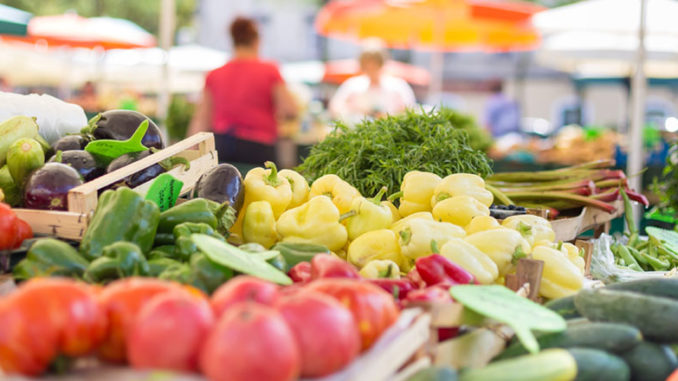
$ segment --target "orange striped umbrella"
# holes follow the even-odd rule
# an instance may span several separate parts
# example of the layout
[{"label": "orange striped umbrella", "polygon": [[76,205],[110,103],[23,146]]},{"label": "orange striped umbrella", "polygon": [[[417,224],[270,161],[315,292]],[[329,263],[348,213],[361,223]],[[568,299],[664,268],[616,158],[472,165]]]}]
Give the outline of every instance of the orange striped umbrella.
[{"label": "orange striped umbrella", "polygon": [[[427,69],[397,61],[389,60],[384,64],[384,72],[395,77],[401,78],[411,84],[416,85],[425,86],[429,84],[431,77]],[[325,72],[322,80],[323,82],[339,84],[349,78],[360,74],[361,72],[359,60],[354,59],[329,61],[325,63]]]},{"label": "orange striped umbrella", "polygon": [[358,40],[370,37],[378,37],[391,47],[402,48],[420,48],[441,51],[462,51],[467,50],[500,51],[528,50],[536,47],[540,40],[538,32],[533,28],[530,22],[531,16],[544,8],[530,3],[510,1],[472,0],[333,0],[321,9],[316,19],[316,28],[320,35]]}]

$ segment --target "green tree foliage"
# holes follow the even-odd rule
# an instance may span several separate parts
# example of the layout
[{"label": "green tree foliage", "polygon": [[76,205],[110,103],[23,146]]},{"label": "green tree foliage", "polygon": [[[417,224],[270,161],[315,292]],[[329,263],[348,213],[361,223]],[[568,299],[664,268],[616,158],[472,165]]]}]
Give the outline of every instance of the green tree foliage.
[{"label": "green tree foliage", "polygon": [[[0,3],[30,12],[37,16],[61,14],[68,11],[74,11],[78,14],[86,17],[105,16],[129,19],[153,34],[158,35],[161,0],[145,0],[139,1],[119,0],[0,0]],[[198,0],[175,0],[176,8],[176,27],[178,28],[191,25]]]}]

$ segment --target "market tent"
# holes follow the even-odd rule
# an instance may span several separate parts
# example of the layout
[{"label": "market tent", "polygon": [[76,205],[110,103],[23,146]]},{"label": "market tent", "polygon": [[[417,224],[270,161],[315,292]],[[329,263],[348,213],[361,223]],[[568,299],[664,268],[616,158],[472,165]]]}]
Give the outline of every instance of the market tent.
[{"label": "market tent", "polygon": [[[626,75],[633,76],[631,124],[628,140],[630,145],[627,171],[630,175],[639,173],[643,165],[643,150],[641,137],[644,115],[646,73],[672,77],[678,76],[675,63],[678,37],[678,24],[675,19],[678,9],[678,2],[670,0],[590,0],[542,12],[533,17],[533,23],[544,34],[544,45],[553,44],[551,50],[560,51],[561,58],[574,72],[587,71],[599,76],[605,68],[615,71],[626,71]],[[639,175],[629,179],[631,188],[640,189]],[[573,38],[579,41],[579,47],[573,46]],[[567,53],[568,58],[564,58],[562,53]],[[609,75],[620,75],[612,71]],[[560,61],[556,56],[553,61]]]},{"label": "market tent", "polygon": [[16,40],[51,46],[59,46],[112,49],[141,48],[151,47],[156,45],[155,37],[131,21],[117,18],[103,17],[86,18],[75,14],[68,13],[61,15],[33,17],[28,24],[28,32],[26,37],[17,37]]},{"label": "market tent", "polygon": [[333,0],[323,7],[316,18],[316,29],[321,35],[356,40],[372,37],[378,37],[391,47],[424,49],[433,51],[431,66],[432,79],[428,94],[438,96],[442,88],[443,51],[484,51],[497,52],[534,49],[539,43],[539,35],[530,22],[530,16],[544,8],[530,3],[513,1],[500,2],[487,0],[387,0],[349,1]]},{"label": "market tent", "polygon": [[22,36],[26,35],[28,23],[32,16],[30,13],[14,8],[1,4],[0,5],[0,34],[7,35],[15,35]]}]

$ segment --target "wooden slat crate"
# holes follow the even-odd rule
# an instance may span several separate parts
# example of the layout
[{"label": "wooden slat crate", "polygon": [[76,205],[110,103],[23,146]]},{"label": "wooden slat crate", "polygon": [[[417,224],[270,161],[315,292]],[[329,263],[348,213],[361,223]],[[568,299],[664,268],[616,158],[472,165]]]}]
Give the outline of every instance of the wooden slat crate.
[{"label": "wooden slat crate", "polygon": [[[199,177],[211,168],[218,164],[218,158],[212,133],[203,132],[192,136],[131,164],[72,189],[68,192],[68,211],[56,211],[25,209],[14,209],[18,217],[28,222],[35,233],[46,234],[68,239],[78,240],[82,238],[97,204],[98,191],[127,177],[167,158],[175,156],[183,157],[190,161],[190,169],[185,170],[183,165],[178,166],[169,171],[170,174],[184,183],[181,193],[185,194],[192,190]],[[145,194],[153,180],[134,188],[141,194]]]}]

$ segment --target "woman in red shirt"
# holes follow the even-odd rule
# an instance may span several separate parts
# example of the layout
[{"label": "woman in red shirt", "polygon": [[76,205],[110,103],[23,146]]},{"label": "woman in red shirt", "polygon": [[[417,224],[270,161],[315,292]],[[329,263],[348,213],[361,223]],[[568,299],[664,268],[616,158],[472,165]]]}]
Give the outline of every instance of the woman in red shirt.
[{"label": "woman in red shirt", "polygon": [[189,129],[189,135],[202,131],[213,131],[220,162],[231,162],[261,165],[267,160],[276,161],[277,122],[278,118],[286,119],[296,117],[297,108],[291,95],[288,91],[276,65],[259,59],[259,36],[256,25],[253,20],[238,16],[231,25],[230,32],[234,47],[234,57],[223,66],[212,71],[207,75],[201,101],[196,110]]}]

